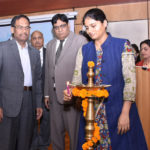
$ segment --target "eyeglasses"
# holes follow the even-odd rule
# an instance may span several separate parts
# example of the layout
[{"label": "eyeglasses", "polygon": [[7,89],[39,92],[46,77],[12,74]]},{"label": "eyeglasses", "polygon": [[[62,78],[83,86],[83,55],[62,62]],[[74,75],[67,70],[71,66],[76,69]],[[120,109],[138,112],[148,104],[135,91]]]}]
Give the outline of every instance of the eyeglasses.
[{"label": "eyeglasses", "polygon": [[67,24],[63,24],[59,26],[54,26],[52,27],[56,30],[58,30],[60,29],[58,28],[63,29],[67,26]]},{"label": "eyeglasses", "polygon": [[20,26],[14,26],[16,29],[21,30],[26,29],[24,30],[28,30],[32,27],[28,26],[24,26],[26,27],[22,26],[18,25]]}]

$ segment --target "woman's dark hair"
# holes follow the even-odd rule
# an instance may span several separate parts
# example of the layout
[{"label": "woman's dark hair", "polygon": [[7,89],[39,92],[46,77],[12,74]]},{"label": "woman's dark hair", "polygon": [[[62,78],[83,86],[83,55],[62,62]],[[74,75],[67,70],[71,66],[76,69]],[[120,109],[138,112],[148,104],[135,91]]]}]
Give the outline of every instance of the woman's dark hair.
[{"label": "woman's dark hair", "polygon": [[55,14],[57,15],[53,16],[52,20],[51,20],[53,27],[55,23],[56,24],[58,20],[60,20],[66,23],[67,25],[68,23],[68,19],[66,15],[64,14]]},{"label": "woman's dark hair", "polygon": [[17,20],[19,20],[21,18],[25,18],[29,23],[30,25],[30,21],[29,18],[25,15],[21,14],[21,15],[14,16],[11,21],[11,27],[15,27],[16,21]]},{"label": "woman's dark hair", "polygon": [[88,41],[91,41],[92,40],[89,35],[88,35],[86,31],[81,31],[83,30],[79,31],[79,34],[84,36]]},{"label": "woman's dark hair", "polygon": [[93,9],[88,10],[85,14],[82,21],[83,25],[85,24],[85,20],[88,16],[89,17],[95,20],[99,21],[103,23],[105,19],[106,20],[107,20],[105,15],[103,11],[102,10],[97,8],[93,8]]},{"label": "woman's dark hair", "polygon": [[134,49],[136,52],[137,53],[139,53],[140,52],[138,46],[135,44],[131,44],[131,45]]},{"label": "woman's dark hair", "polygon": [[149,39],[142,41],[140,44],[140,49],[142,45],[143,44],[147,44],[150,48],[150,39]]}]

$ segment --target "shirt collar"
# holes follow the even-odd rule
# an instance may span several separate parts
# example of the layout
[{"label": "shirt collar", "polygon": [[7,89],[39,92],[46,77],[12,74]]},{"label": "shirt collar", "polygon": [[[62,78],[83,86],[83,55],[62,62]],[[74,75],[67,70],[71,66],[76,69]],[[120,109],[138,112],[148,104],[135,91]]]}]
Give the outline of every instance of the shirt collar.
[{"label": "shirt collar", "polygon": [[17,40],[16,43],[19,49],[24,49],[28,49],[28,43],[26,41],[25,46],[26,47],[22,48],[22,47],[18,42]]},{"label": "shirt collar", "polygon": [[42,47],[38,50],[41,52],[43,52],[43,47]]},{"label": "shirt collar", "polygon": [[[68,38],[67,36],[66,38],[65,38],[63,43],[65,43]],[[57,43],[60,43],[60,41],[61,40],[57,39]]]}]

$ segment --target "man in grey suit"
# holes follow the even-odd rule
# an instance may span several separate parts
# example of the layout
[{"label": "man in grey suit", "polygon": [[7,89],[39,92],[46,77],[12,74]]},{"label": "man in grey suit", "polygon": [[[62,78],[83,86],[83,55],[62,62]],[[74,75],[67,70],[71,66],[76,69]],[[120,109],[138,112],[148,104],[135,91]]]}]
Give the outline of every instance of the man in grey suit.
[{"label": "man in grey suit", "polygon": [[35,119],[40,119],[42,115],[41,100],[42,100],[41,77],[41,71],[40,56],[38,51],[29,45],[28,45],[27,41],[29,37],[30,29],[30,21],[28,17],[24,15],[18,15],[13,18],[11,22],[11,31],[14,35],[14,39],[4,42],[0,43],[0,150],[29,150],[31,145],[32,140],[33,128]]},{"label": "man in grey suit", "polygon": [[[69,135],[70,139],[70,149],[72,150],[76,150],[78,131],[80,117],[80,113],[75,107],[74,101],[71,101],[67,103],[64,103],[63,96],[63,92],[66,88],[66,81],[71,81],[72,79],[73,74],[75,65],[75,61],[78,50],[82,47],[82,45],[86,43],[87,42],[85,38],[70,31],[70,25],[69,25],[67,16],[63,14],[56,14],[52,19],[53,30],[56,38],[55,38],[48,43],[47,48],[46,58],[45,75],[45,104],[49,109],[50,107],[50,114],[51,122],[50,120],[51,134],[51,141],[53,149],[54,150],[64,150],[65,148],[65,131],[67,131]],[[60,50],[61,48],[61,52],[60,54]]]},{"label": "man in grey suit", "polygon": [[[50,143],[50,118],[49,111],[45,106],[44,102],[44,98],[43,96],[42,102],[43,114],[40,120],[40,127],[38,126],[39,124],[38,120],[37,123],[35,125],[33,141],[32,148],[34,150],[48,150],[48,147]],[[44,94],[44,87],[45,71],[45,64],[46,48],[44,48],[44,39],[43,35],[40,31],[36,30],[31,34],[31,45],[36,48],[36,49],[40,51],[40,58],[42,70],[42,88]],[[40,130],[38,133],[39,128]]]}]

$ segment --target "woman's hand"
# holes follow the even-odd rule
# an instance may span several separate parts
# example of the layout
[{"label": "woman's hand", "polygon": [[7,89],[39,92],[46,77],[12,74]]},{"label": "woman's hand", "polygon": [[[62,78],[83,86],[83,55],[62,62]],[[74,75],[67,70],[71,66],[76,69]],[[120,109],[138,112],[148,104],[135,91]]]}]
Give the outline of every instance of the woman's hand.
[{"label": "woman's hand", "polygon": [[124,101],[123,108],[122,106],[122,111],[119,117],[118,122],[118,134],[122,134],[121,135],[125,133],[130,130],[130,121],[129,114],[132,103],[131,101]]},{"label": "woman's hand", "polygon": [[121,135],[127,132],[128,130],[129,132],[130,126],[129,114],[128,113],[124,113],[122,112],[119,118],[118,123],[118,134],[122,134]]}]

